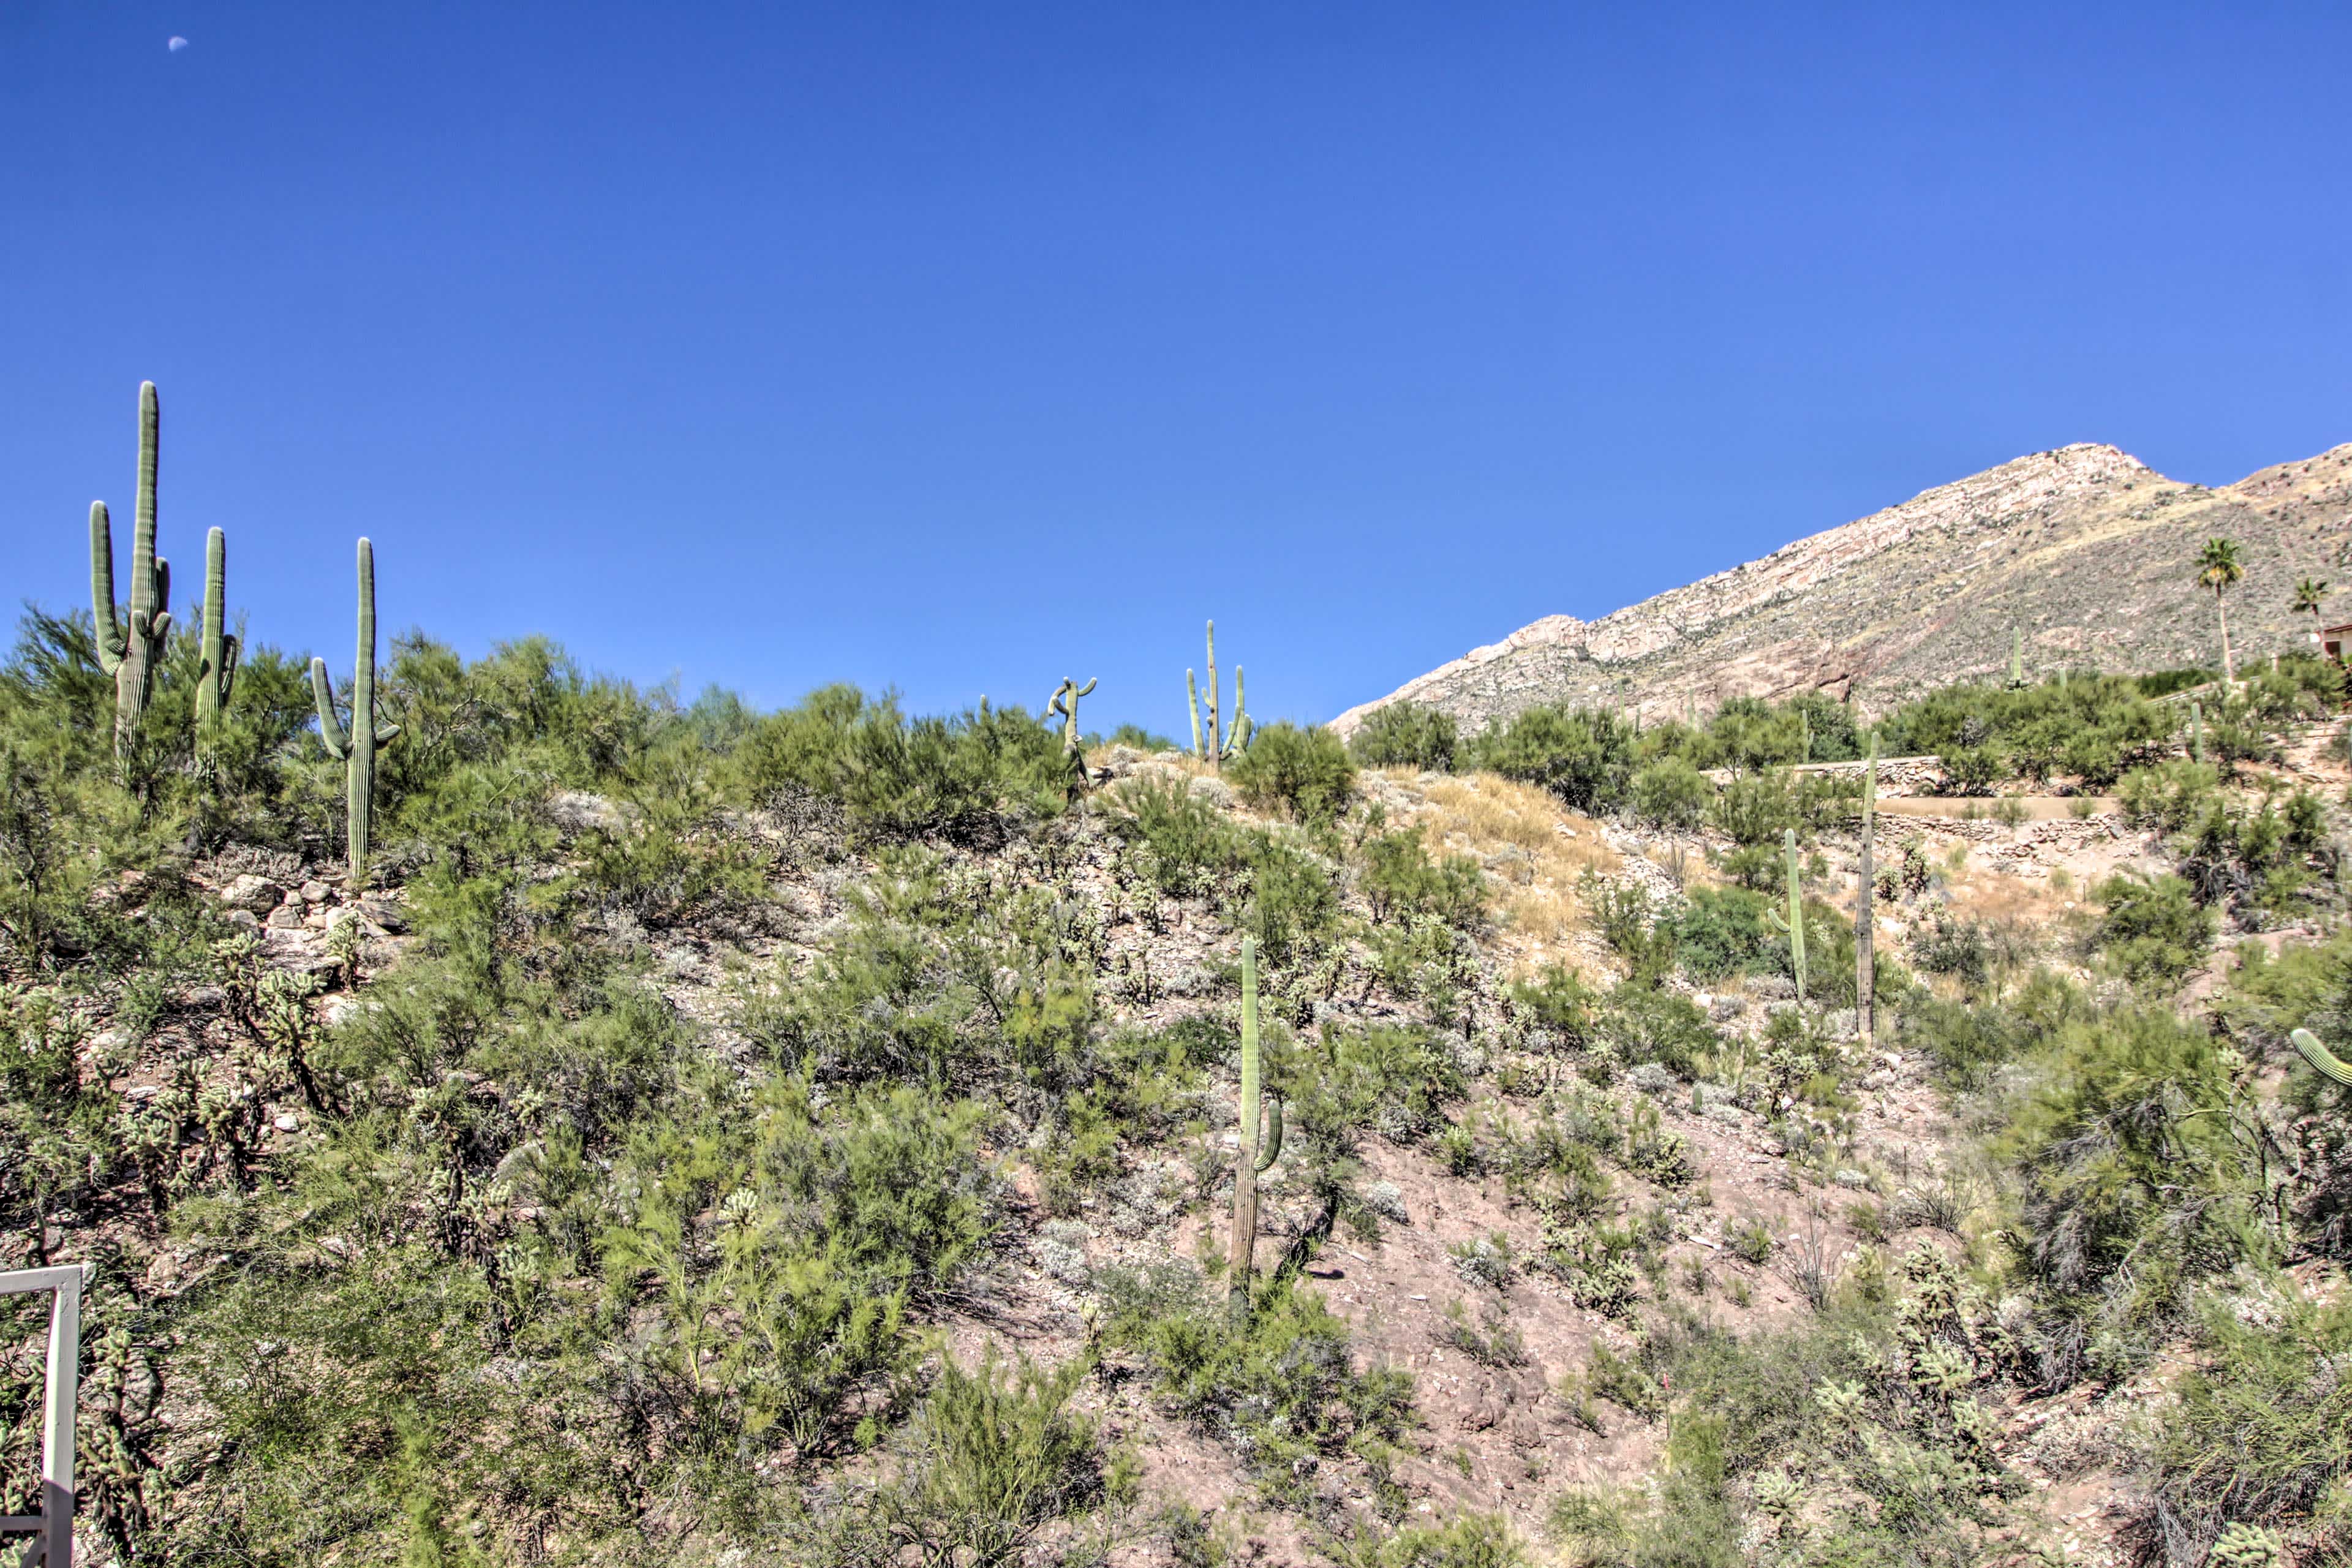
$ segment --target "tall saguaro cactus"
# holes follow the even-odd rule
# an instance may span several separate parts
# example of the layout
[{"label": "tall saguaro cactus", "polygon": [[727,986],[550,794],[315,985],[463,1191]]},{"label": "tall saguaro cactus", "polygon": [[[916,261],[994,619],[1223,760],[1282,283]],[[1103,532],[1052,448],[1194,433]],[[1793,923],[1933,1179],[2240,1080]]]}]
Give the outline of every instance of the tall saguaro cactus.
[{"label": "tall saguaro cactus", "polygon": [[1242,946],[1241,1087],[1239,1142],[1236,1155],[1234,1203],[1229,1257],[1229,1310],[1236,1320],[1247,1314],[1257,1226],[1256,1177],[1279,1157],[1284,1134],[1280,1097],[1273,1097],[1265,1112],[1265,1135],[1260,1137],[1261,1079],[1255,938],[1244,938]]},{"label": "tall saguaro cactus", "polygon": [[1859,883],[1855,910],[1857,1023],[1864,1050],[1874,1047],[1874,806],[1877,769],[1877,746],[1873,741],[1864,773],[1859,858]]},{"label": "tall saguaro cactus", "polygon": [[1191,710],[1194,755],[1220,771],[1223,761],[1230,760],[1247,747],[1254,726],[1246,714],[1243,668],[1235,667],[1234,710],[1230,733],[1222,723],[1219,684],[1214,650],[1213,620],[1207,622],[1206,640],[1209,729],[1204,742],[1201,720],[1199,693],[1192,670],[1187,669],[1188,702]]},{"label": "tall saguaro cactus", "polygon": [[2352,1088],[2352,1066],[2338,1058],[2309,1029],[2298,1028],[2291,1032],[2290,1039],[2297,1050],[2314,1068],[2333,1081],[2347,1088]]},{"label": "tall saguaro cactus", "polygon": [[201,607],[200,670],[195,700],[195,710],[200,745],[231,698],[240,646],[237,637],[225,631],[226,600],[225,590],[226,548],[224,530],[214,526],[207,536],[205,596]]},{"label": "tall saguaro cactus", "polygon": [[2200,701],[2191,700],[2190,710],[2192,740],[2191,746],[2192,760],[2200,764],[2205,761],[2204,735]]},{"label": "tall saguaro cactus", "polygon": [[346,764],[349,854],[347,886],[354,895],[364,888],[371,832],[376,750],[399,733],[398,725],[379,723],[375,710],[375,597],[372,542],[362,536],[357,543],[358,617],[354,679],[348,731],[338,721],[330,678],[324,659],[313,657],[310,672],[322,741],[330,754]]},{"label": "tall saguaro cactus", "polygon": [[1768,911],[1768,921],[1772,928],[1787,935],[1790,940],[1798,1003],[1801,1005],[1806,992],[1806,953],[1799,857],[1794,829],[1784,829],[1783,836],[1788,910],[1784,919],[1778,911]]},{"label": "tall saguaro cactus", "polygon": [[141,387],[139,457],[128,619],[121,620],[117,614],[110,515],[103,501],[93,501],[89,514],[92,605],[99,662],[116,683],[115,743],[118,757],[127,754],[151,699],[168,639],[170,575],[168,563],[156,553],[156,489],[161,408],[153,382]]},{"label": "tall saguaro cactus", "polygon": [[1076,717],[1078,701],[1096,689],[1099,678],[1091,678],[1080,688],[1073,679],[1065,677],[1049,700],[1045,716],[1049,721],[1057,714],[1063,718],[1063,747],[1066,761],[1074,772],[1074,792],[1084,792],[1088,783]]}]

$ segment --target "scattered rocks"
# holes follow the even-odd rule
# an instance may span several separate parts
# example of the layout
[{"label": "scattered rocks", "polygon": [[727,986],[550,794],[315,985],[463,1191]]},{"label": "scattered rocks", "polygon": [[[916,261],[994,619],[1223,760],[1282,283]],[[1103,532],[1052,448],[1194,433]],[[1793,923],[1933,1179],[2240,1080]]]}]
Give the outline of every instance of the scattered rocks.
[{"label": "scattered rocks", "polygon": [[257,874],[246,873],[235,877],[219,894],[220,900],[232,910],[248,911],[257,917],[268,912],[279,904],[283,897],[283,889],[276,883]]}]

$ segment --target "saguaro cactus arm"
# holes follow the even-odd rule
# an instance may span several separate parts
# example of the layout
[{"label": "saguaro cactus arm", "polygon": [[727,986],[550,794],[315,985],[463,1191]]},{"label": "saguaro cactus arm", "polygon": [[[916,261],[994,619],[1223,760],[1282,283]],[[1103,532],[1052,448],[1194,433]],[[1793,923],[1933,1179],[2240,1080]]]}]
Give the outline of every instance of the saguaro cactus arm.
[{"label": "saguaro cactus arm", "polygon": [[127,650],[123,626],[118,622],[109,510],[103,501],[92,501],[89,515],[91,597],[98,656],[102,670],[110,677],[118,671]]},{"label": "saguaro cactus arm", "polygon": [[349,761],[351,747],[337,713],[331,680],[324,658],[313,656],[310,667],[310,679],[318,714],[322,742],[330,755],[339,761]]},{"label": "saguaro cactus arm", "polygon": [[2315,1069],[2339,1085],[2352,1089],[2352,1066],[2338,1058],[2309,1029],[2298,1028],[2291,1033],[2290,1039],[2297,1050]]},{"label": "saguaro cactus arm", "polygon": [[1186,672],[1193,753],[1196,758],[1204,758],[1198,687],[1193,669],[1188,668]]},{"label": "saguaro cactus arm", "polygon": [[200,619],[200,665],[195,710],[200,722],[216,719],[232,696],[239,647],[237,637],[226,631],[226,545],[224,530],[214,526],[207,535],[205,589]]},{"label": "saguaro cactus arm", "polygon": [[1234,671],[1235,679],[1234,713],[1224,748],[1224,756],[1228,761],[1245,750],[1254,729],[1254,721],[1249,719],[1245,709],[1244,673],[1243,668],[1237,665]]}]

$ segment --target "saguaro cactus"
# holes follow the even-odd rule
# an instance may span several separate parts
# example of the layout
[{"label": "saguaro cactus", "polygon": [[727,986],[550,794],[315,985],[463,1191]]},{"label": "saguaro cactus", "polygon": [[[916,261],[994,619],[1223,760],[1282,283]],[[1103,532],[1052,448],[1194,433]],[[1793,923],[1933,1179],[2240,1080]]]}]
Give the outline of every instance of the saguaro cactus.
[{"label": "saguaro cactus", "polygon": [[2310,1030],[2298,1028],[2291,1032],[2290,1038],[2296,1049],[2315,1069],[2339,1085],[2352,1089],[2352,1066],[2338,1058]]},{"label": "saguaro cactus", "polygon": [[207,536],[205,596],[201,606],[200,671],[194,705],[200,742],[231,699],[240,646],[238,637],[225,631],[225,584],[226,549],[224,530],[214,526]]},{"label": "saguaro cactus", "polygon": [[92,605],[99,663],[116,682],[116,751],[119,757],[127,754],[150,700],[169,636],[169,563],[156,553],[156,489],[160,424],[159,402],[155,384],[149,381],[141,387],[140,444],[128,621],[117,619],[110,513],[102,501],[93,501],[89,514]]},{"label": "saguaro cactus", "polygon": [[1099,678],[1092,678],[1081,688],[1070,678],[1064,678],[1050,699],[1046,712],[1048,721],[1057,714],[1063,718],[1063,746],[1066,759],[1073,770],[1076,790],[1084,791],[1088,783],[1076,717],[1078,700],[1089,694],[1096,689]]},{"label": "saguaro cactus", "polygon": [[2021,689],[2025,684],[2022,661],[2022,640],[2021,628],[2012,628],[2012,644],[2009,673],[2009,686],[2013,689]]},{"label": "saguaro cactus", "polygon": [[1273,1096],[1265,1111],[1265,1135],[1260,1137],[1261,1079],[1255,938],[1244,938],[1242,946],[1241,1088],[1239,1143],[1236,1154],[1234,1204],[1229,1258],[1229,1309],[1236,1319],[1247,1314],[1257,1223],[1256,1177],[1277,1159],[1283,1143],[1283,1122],[1280,1098]]},{"label": "saguaro cactus", "polygon": [[1192,714],[1194,754],[1220,771],[1222,762],[1232,758],[1246,748],[1254,726],[1246,715],[1243,668],[1235,667],[1234,712],[1230,734],[1223,724],[1220,705],[1220,693],[1214,650],[1214,621],[1207,622],[1206,650],[1209,722],[1205,743],[1201,723],[1199,694],[1192,670],[1187,669],[1188,699]]},{"label": "saguaro cactus", "polygon": [[2192,700],[2190,707],[2192,739],[2192,759],[2200,765],[2205,760],[2205,752],[2200,702]]},{"label": "saguaro cactus", "polygon": [[1857,1023],[1864,1050],[1874,1047],[1874,815],[1877,751],[1874,740],[1870,748],[1864,774],[1859,858],[1859,879],[1855,910]]},{"label": "saguaro cactus", "polygon": [[1806,991],[1806,955],[1800,869],[1796,837],[1793,829],[1784,829],[1783,835],[1788,910],[1785,918],[1777,911],[1768,911],[1768,921],[1773,929],[1785,933],[1790,941],[1797,998],[1801,1005]]},{"label": "saguaro cactus", "polygon": [[347,886],[354,895],[364,888],[371,832],[376,750],[399,733],[398,725],[379,723],[375,710],[375,599],[372,542],[362,536],[357,543],[358,616],[354,680],[348,732],[338,721],[331,681],[324,659],[313,657],[310,672],[322,741],[330,754],[345,763],[347,776],[348,853]]}]

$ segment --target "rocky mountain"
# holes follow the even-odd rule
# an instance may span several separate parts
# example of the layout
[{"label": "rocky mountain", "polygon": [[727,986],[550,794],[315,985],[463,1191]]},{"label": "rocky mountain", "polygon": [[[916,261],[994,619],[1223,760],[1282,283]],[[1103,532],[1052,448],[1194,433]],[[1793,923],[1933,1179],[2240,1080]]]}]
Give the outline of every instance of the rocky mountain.
[{"label": "rocky mountain", "polygon": [[1592,621],[1549,616],[1341,715],[1334,723],[1344,733],[1381,703],[1410,700],[1448,710],[1471,728],[1546,701],[1612,703],[1659,717],[1709,711],[1731,696],[1782,698],[1816,689],[1876,711],[1925,689],[2005,669],[2020,632],[2028,668],[2143,669],[2218,664],[2220,649],[2211,595],[2195,586],[2193,559],[2209,536],[2239,542],[2246,578],[2228,597],[2231,635],[2242,658],[2307,646],[2311,621],[2289,611],[2291,586],[2299,576],[2341,574],[2352,552],[2352,443],[2213,489],[2171,480],[2112,446],[2078,444],[2011,461]]}]

